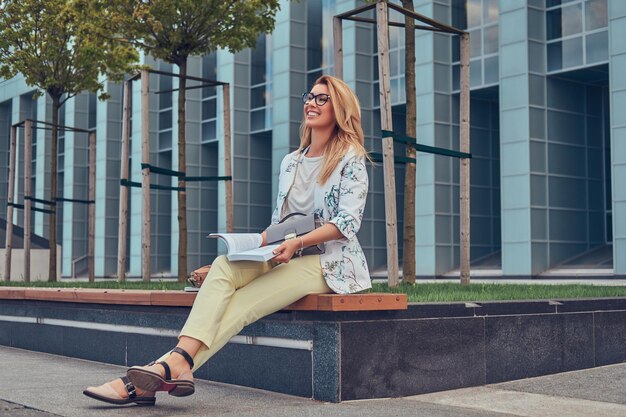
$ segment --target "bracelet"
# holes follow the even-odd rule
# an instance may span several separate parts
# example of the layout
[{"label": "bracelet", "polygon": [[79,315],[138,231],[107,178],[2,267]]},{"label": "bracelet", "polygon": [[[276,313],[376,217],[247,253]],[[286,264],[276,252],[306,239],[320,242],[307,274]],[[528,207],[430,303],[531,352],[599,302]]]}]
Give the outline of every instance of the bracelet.
[{"label": "bracelet", "polygon": [[301,244],[301,248],[297,251],[298,255],[298,256],[302,256],[303,246],[303,238],[301,237],[299,237]]}]

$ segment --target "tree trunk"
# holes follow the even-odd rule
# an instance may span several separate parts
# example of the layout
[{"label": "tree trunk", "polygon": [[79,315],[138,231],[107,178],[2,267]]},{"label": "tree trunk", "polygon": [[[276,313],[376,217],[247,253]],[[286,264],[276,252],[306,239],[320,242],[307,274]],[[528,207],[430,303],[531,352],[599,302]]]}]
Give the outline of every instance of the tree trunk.
[{"label": "tree trunk", "polygon": [[[187,65],[187,57],[184,57],[179,64],[179,76],[178,117],[178,171],[186,172],[186,140],[185,136],[186,128],[186,113],[185,109],[186,99],[186,85]],[[178,282],[185,282],[187,275],[187,233],[186,190],[178,190],[178,215],[179,233],[178,256]],[[186,183],[184,179],[179,177],[178,182],[178,187],[184,188]]]},{"label": "tree trunk", "polygon": [[[60,102],[60,96],[52,96],[52,115],[51,138],[51,145],[50,184],[50,201],[55,202],[57,195],[57,183],[58,143],[58,126]],[[49,271],[48,276],[50,282],[57,282],[56,269],[57,271],[56,230],[57,221],[56,212],[56,205],[50,205],[49,224]]]},{"label": "tree trunk", "polygon": [[[416,164],[408,161],[405,167],[404,202],[403,243],[403,279],[404,283],[414,284],[416,276],[415,255],[415,197],[416,175]],[[416,137],[416,91],[415,68],[415,20],[411,17],[405,15],[405,69],[406,113],[406,136]],[[406,157],[411,158],[416,158],[416,151],[414,147],[406,146]],[[402,0],[402,7],[413,12],[413,0]]]}]

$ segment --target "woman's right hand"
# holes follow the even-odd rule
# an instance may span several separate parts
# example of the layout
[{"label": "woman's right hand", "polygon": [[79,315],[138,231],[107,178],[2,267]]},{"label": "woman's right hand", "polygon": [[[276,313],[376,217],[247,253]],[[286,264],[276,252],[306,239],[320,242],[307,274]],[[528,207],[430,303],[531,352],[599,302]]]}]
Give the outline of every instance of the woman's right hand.
[{"label": "woman's right hand", "polygon": [[194,287],[200,287],[202,284],[208,273],[210,269],[211,265],[205,265],[195,270],[190,274],[189,281]]},{"label": "woman's right hand", "polygon": [[267,236],[266,231],[264,231],[261,233],[262,239],[261,247],[262,247],[267,245]]}]

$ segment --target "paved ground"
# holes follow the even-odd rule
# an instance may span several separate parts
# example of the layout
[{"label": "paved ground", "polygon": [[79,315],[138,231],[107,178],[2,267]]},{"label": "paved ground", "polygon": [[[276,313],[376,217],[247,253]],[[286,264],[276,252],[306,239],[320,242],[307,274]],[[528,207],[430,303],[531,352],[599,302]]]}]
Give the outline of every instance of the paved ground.
[{"label": "paved ground", "polygon": [[515,416],[532,417],[626,417],[626,364],[616,365],[500,384],[402,398],[346,402],[339,404],[331,404],[259,390],[197,380],[196,395],[185,398],[175,398],[162,393],[157,394],[157,407],[109,406],[82,395],[82,390],[89,385],[97,385],[125,373],[125,368],[117,366],[10,348],[0,346],[0,416],[23,417],[41,417],[62,416],[66,417],[131,416],[180,417],[184,416],[315,417],[321,416],[348,417],[392,416],[405,417],[507,417]]}]

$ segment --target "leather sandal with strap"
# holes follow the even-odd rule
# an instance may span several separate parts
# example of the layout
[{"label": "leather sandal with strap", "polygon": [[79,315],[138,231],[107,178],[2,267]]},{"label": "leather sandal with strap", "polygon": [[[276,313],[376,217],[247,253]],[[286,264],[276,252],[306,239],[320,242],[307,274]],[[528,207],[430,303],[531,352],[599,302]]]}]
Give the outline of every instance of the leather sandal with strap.
[{"label": "leather sandal with strap", "polygon": [[121,379],[128,395],[126,398],[122,396],[111,386],[111,382],[106,383],[97,387],[89,387],[83,391],[83,394],[91,398],[111,404],[120,405],[125,405],[135,403],[140,406],[151,406],[155,405],[155,397],[153,392],[146,393],[142,396],[137,395],[135,386],[132,384],[127,376],[122,376]]},{"label": "leather sandal with strap", "polygon": [[[190,370],[182,373],[176,379],[172,379],[170,367],[166,362],[153,362],[145,366],[134,366],[128,369],[127,376],[134,385],[144,390],[151,391],[166,391],[171,395],[181,397],[192,395],[195,391],[195,386],[191,370],[195,366],[192,357],[184,350],[176,346],[171,352],[181,354],[190,366]],[[164,378],[161,375],[157,366],[161,366],[165,372]]]}]

